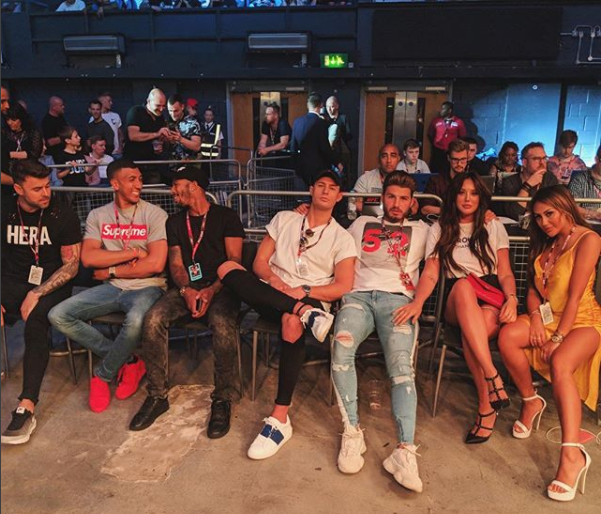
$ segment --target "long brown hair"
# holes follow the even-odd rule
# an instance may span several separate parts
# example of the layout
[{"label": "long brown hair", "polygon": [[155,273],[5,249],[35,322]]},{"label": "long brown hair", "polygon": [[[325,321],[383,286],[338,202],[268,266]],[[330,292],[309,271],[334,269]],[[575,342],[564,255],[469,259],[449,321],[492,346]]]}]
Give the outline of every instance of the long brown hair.
[{"label": "long brown hair", "polygon": [[440,261],[447,270],[454,270],[460,271],[464,269],[453,259],[453,253],[460,235],[460,213],[457,207],[456,199],[464,184],[468,179],[473,182],[479,197],[479,205],[474,217],[474,230],[469,241],[469,248],[471,252],[478,260],[483,268],[490,273],[494,269],[496,262],[496,256],[489,242],[489,235],[484,222],[485,214],[489,206],[491,197],[488,189],[478,174],[471,172],[458,173],[451,182],[445,200],[438,223],[441,229],[441,235],[434,251],[438,256]]},{"label": "long brown hair", "polygon": [[534,218],[534,206],[538,203],[544,203],[556,209],[565,215],[576,225],[582,226],[590,229],[590,226],[580,212],[577,205],[568,189],[562,185],[554,185],[540,188],[533,197],[528,207],[528,211],[532,217],[529,225],[530,247],[528,262],[528,275],[530,284],[533,284],[535,274],[534,271],[534,263],[537,257],[543,253],[547,247],[555,241],[556,237],[551,238],[547,236],[543,230],[539,227]]}]

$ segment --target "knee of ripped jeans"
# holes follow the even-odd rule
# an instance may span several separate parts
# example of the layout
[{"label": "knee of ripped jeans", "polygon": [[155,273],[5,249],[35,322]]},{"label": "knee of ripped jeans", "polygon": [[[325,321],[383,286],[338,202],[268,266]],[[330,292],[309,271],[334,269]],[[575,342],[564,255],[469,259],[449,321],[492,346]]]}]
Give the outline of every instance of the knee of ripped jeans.
[{"label": "knee of ripped jeans", "polygon": [[335,334],[334,339],[335,343],[345,348],[351,348],[354,344],[354,338],[351,332],[346,330],[340,330]]}]

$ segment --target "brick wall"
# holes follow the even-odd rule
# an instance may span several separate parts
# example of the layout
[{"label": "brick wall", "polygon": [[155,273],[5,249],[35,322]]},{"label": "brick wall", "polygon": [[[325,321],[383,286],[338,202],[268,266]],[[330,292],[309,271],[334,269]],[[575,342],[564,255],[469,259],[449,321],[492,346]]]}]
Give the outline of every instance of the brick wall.
[{"label": "brick wall", "polygon": [[592,165],[594,161],[594,155],[601,141],[601,86],[569,86],[567,89],[565,119],[563,129],[570,129],[578,132],[579,140],[575,151],[587,164]]}]

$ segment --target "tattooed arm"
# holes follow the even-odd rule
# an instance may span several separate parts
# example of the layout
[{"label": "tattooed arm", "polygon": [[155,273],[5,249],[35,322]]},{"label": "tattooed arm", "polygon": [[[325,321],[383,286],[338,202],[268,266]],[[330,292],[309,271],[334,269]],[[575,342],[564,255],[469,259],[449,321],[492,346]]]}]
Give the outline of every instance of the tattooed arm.
[{"label": "tattooed arm", "polygon": [[182,256],[181,247],[177,245],[168,247],[168,258],[170,274],[172,279],[178,288],[189,285],[190,282],[188,272],[184,265]]},{"label": "tattooed arm", "polygon": [[63,265],[44,282],[40,285],[30,291],[25,298],[20,309],[22,317],[25,321],[36,306],[40,298],[58,289],[66,284],[75,277],[78,271],[81,247],[81,242],[73,245],[61,246],[61,257]]}]

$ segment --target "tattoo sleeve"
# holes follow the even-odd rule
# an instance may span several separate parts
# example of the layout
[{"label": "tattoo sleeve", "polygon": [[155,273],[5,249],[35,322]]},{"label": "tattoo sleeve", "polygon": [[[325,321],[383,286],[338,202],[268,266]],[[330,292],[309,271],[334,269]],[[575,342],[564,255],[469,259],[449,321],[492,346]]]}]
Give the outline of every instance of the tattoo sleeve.
[{"label": "tattoo sleeve", "polygon": [[81,243],[76,243],[78,244],[61,247],[61,257],[63,265],[44,282],[32,290],[38,294],[44,296],[58,289],[63,286],[75,277],[78,272],[81,248]]},{"label": "tattoo sleeve", "polygon": [[184,265],[180,246],[170,246],[168,252],[169,268],[172,279],[178,288],[189,285],[190,284],[188,273]]}]

